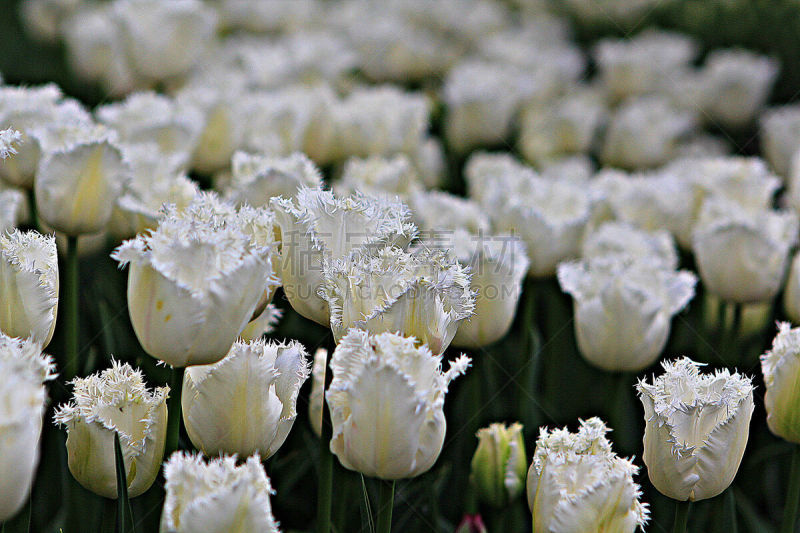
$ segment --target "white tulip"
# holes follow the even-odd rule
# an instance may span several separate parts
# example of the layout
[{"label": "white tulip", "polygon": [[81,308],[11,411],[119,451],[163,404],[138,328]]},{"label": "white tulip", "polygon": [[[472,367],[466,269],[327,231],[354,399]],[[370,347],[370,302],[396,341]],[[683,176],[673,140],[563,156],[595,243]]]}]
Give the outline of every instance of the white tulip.
[{"label": "white tulip", "polygon": [[414,194],[407,200],[412,212],[412,218],[420,229],[421,236],[429,241],[436,240],[441,237],[447,240],[447,236],[455,229],[464,229],[474,234],[486,233],[490,232],[491,225],[488,214],[477,202],[442,191],[435,190],[431,191],[421,191]]},{"label": "white tulip", "polygon": [[674,105],[665,99],[657,96],[646,96],[622,103],[612,118],[608,127],[600,157],[603,164],[628,169],[641,169],[659,166],[670,160],[675,154],[679,141],[693,131],[696,126],[695,115],[689,111],[676,109]]},{"label": "white tulip", "polygon": [[792,322],[800,325],[800,254],[795,254],[790,266],[787,280],[784,288],[783,299],[783,306],[786,313]]},{"label": "white tulip", "polygon": [[494,423],[477,431],[478,445],[470,464],[470,480],[477,489],[480,498],[496,508],[501,509],[505,508],[524,490],[527,461],[521,423],[515,422],[509,426],[499,423]]},{"label": "white tulip", "polygon": [[3,189],[2,183],[0,183],[0,234],[17,227],[22,221],[22,217],[27,207],[27,200],[26,196],[22,191],[14,189]]},{"label": "white tulip", "polygon": [[606,434],[610,430],[598,417],[580,422],[578,433],[570,433],[567,428],[550,430],[541,427],[532,463],[528,472],[527,485],[528,504],[533,516],[533,533],[575,533],[593,531],[608,531],[631,533],[638,527],[643,528],[649,517],[648,505],[640,502],[641,489],[632,479],[638,470],[631,460],[618,457],[612,450]]},{"label": "white tulip", "polygon": [[611,256],[597,258],[590,261],[562,263],[558,269],[558,279],[562,289],[573,297],[575,312],[575,331],[579,349],[584,357],[593,364],[607,371],[639,371],[649,366],[658,358],[669,337],[671,318],[688,304],[693,297],[697,278],[689,271],[676,272],[665,268],[656,261],[648,261],[646,257],[639,260]]},{"label": "white tulip", "polygon": [[71,473],[82,486],[103,497],[116,499],[117,493],[114,434],[118,433],[124,462],[129,497],[136,497],[149,489],[159,472],[167,434],[167,399],[170,387],[147,388],[141,372],[124,363],[112,360],[112,367],[85,378],[76,378],[73,382],[74,389],[72,402],[60,406],[54,416],[55,422],[66,427],[68,433],[67,442],[68,464]]},{"label": "white tulip", "polygon": [[507,153],[476,152],[470,156],[465,166],[464,173],[470,198],[482,205],[487,205],[496,201],[494,197],[505,192],[503,182],[511,179],[515,183],[538,176],[534,169],[522,163]]},{"label": "white tulip", "polygon": [[644,258],[661,266],[665,269],[672,270],[678,268],[678,257],[673,238],[668,231],[662,229],[650,232],[639,229],[627,223],[611,221],[603,224],[586,236],[582,245],[582,257],[589,260],[600,257]]},{"label": "white tulip", "polygon": [[12,129],[6,129],[1,131],[0,132],[0,159],[5,159],[14,154],[17,154],[16,144],[17,146],[22,140],[22,136],[20,132]]},{"label": "white tulip", "polygon": [[739,303],[753,303],[769,301],[776,295],[784,281],[789,260],[790,249],[797,243],[798,217],[795,213],[763,210],[749,213],[735,204],[718,199],[705,200],[693,234],[693,247],[700,277],[707,289],[724,300]]},{"label": "white tulip", "polygon": [[587,187],[573,183],[545,180],[535,175],[523,176],[515,183],[510,181],[499,196],[484,206],[492,214],[495,231],[519,235],[526,244],[530,261],[529,276],[538,277],[549,277],[555,274],[557,264],[562,261],[578,257],[585,229],[595,210],[595,199]]},{"label": "white tulip", "polygon": [[645,31],[630,39],[603,39],[594,46],[593,53],[602,83],[612,98],[619,100],[629,97],[651,93],[665,86],[672,85],[682,72],[688,69],[692,60],[697,53],[697,45],[691,38],[681,34],[651,30]]},{"label": "white tulip", "polygon": [[773,341],[772,348],[761,356],[761,366],[766,387],[765,402],[765,408],[767,412],[767,424],[772,433],[788,441],[800,444],[800,393],[795,385],[800,373],[800,328],[792,328],[788,322],[778,323],[779,331]]},{"label": "white tulip", "polygon": [[[177,102],[168,96],[157,94],[153,92],[140,92],[129,95],[123,102],[107,104],[96,108],[95,114],[100,122],[116,130],[122,142],[130,144],[151,143],[155,142],[164,154],[189,154],[193,153],[204,127],[203,114],[195,108],[184,106],[179,106]],[[142,0],[147,3],[152,0]]]},{"label": "white tulip", "polygon": [[105,229],[110,220],[114,206],[128,178],[129,169],[118,146],[115,133],[102,127],[61,125],[34,133],[43,148],[43,155],[38,167],[34,184],[36,206],[38,214],[45,223],[56,230],[71,236],[95,233]]},{"label": "white tulip", "polygon": [[701,74],[702,78],[703,109],[711,121],[719,121],[723,126],[741,128],[753,120],[768,98],[779,71],[779,64],[776,60],[741,49],[713,50],[707,57]]},{"label": "white tulip", "polygon": [[47,346],[52,338],[55,327],[58,305],[59,274],[55,238],[51,235],[42,235],[34,231],[23,232],[14,231],[0,235],[0,317],[0,331],[10,336],[24,338],[31,338],[43,347]]},{"label": "white tulip", "polygon": [[406,246],[416,235],[416,227],[411,223],[408,208],[397,200],[370,197],[358,193],[352,196],[339,198],[329,191],[304,188],[299,190],[295,199],[275,198],[269,202],[275,213],[276,224],[280,227],[281,241],[280,275],[286,296],[294,309],[303,316],[326,326],[330,323],[328,304],[318,293],[324,283],[323,266],[328,263],[386,245]]},{"label": "white tulip", "polygon": [[422,249],[413,254],[395,247],[388,247],[369,253],[351,256],[326,265],[324,269],[325,285],[320,294],[327,300],[330,311],[330,326],[337,342],[352,328],[364,329],[373,333],[394,332],[415,337],[437,355],[443,353],[454,337],[461,322],[473,314],[475,303],[474,293],[470,289],[470,277],[466,270],[444,252]]},{"label": "white tulip", "polygon": [[0,332],[0,496],[0,523],[12,518],[28,499],[39,459],[39,442],[47,398],[44,381],[54,378],[55,365],[50,357],[42,354],[41,347],[37,342],[27,339],[12,338]]},{"label": "white tulip", "polygon": [[176,0],[166,3],[155,0],[117,0],[113,6],[115,18],[124,43],[128,57],[135,71],[144,77],[154,80],[164,80],[184,75],[197,64],[216,31],[216,15],[214,9],[197,0]]},{"label": "white tulip", "polygon": [[[131,320],[138,339],[147,353],[173,366],[180,367],[196,364],[212,364],[223,357],[250,320],[266,293],[271,293],[277,283],[272,274],[270,260],[270,246],[260,246],[235,217],[235,210],[216,212],[211,199],[202,196],[185,211],[169,207],[156,230],[124,242],[111,256],[123,265],[131,264],[128,282],[128,304]],[[266,239],[273,238],[271,224],[261,230]]]},{"label": "white tulip", "polygon": [[602,125],[607,113],[606,103],[596,90],[579,87],[554,102],[539,102],[525,107],[521,115],[520,126],[519,148],[524,158],[532,163],[540,164],[552,159],[571,154],[588,152],[592,147],[599,129]]},{"label": "white tulip", "polygon": [[428,128],[429,114],[429,105],[423,94],[405,92],[394,86],[357,88],[352,92],[333,109],[339,158],[353,156],[366,157],[370,155],[389,155],[400,152],[413,153],[421,143]]},{"label": "white tulip", "polygon": [[753,386],[750,379],[724,369],[711,374],[700,374],[700,364],[685,358],[662,362],[665,373],[649,383],[641,380],[636,386],[643,404],[646,424],[644,436],[644,459],[650,480],[662,494],[680,501],[696,501],[714,497],[723,492],[731,483],[736,474],[748,440],[750,419],[754,408],[753,397]]},{"label": "white tulip", "polygon": [[261,313],[251,320],[239,336],[245,341],[251,341],[262,338],[265,335],[272,333],[275,329],[279,321],[283,317],[283,312],[273,304],[268,304]]},{"label": "white tulip", "polygon": [[331,358],[332,381],[326,396],[333,426],[333,435],[330,445],[331,450],[345,467],[371,477],[394,479],[415,477],[430,469],[438,457],[444,442],[446,423],[443,411],[445,394],[451,381],[468,369],[470,359],[463,355],[451,363],[448,372],[441,371],[441,357],[433,355],[426,346],[417,347],[416,339],[388,333],[373,336],[364,331],[354,329],[342,338]]},{"label": "white tulip", "polygon": [[522,284],[527,273],[529,264],[525,245],[517,236],[497,234],[472,234],[462,229],[457,229],[450,232],[444,232],[440,235],[435,235],[430,239],[424,238],[421,245],[435,248],[448,249],[461,265],[468,267],[471,274],[470,287],[475,294],[474,314],[461,322],[452,342],[454,346],[472,348],[489,345],[505,336],[511,326],[522,291]]},{"label": "white tulip", "polygon": [[162,154],[155,143],[123,146],[123,155],[131,170],[131,178],[125,185],[111,218],[109,229],[114,236],[120,239],[128,238],[157,227],[163,204],[171,204],[180,209],[185,209],[200,192],[199,186],[182,171],[186,161],[186,154]]},{"label": "white tulip", "polygon": [[346,161],[340,180],[334,183],[333,188],[336,193],[343,196],[359,191],[374,196],[384,195],[405,198],[422,189],[422,182],[408,157],[402,154],[398,154],[391,157],[373,156],[366,158],[351,158]]},{"label": "white tulip", "polygon": [[279,344],[262,340],[248,342],[235,342],[225,357],[215,364],[192,366],[185,371],[181,399],[184,424],[192,443],[210,457],[221,453],[248,456],[256,453],[265,459],[273,455],[285,441],[297,415],[296,406],[300,388],[309,375],[306,351],[300,343]]},{"label": "white tulip", "polygon": [[793,155],[797,150],[797,144],[796,140],[800,135],[800,105],[793,104],[767,109],[759,119],[761,143],[764,156],[774,171],[782,177],[787,178],[789,174]]},{"label": "white tulip", "polygon": [[17,152],[14,157],[3,161],[0,165],[0,177],[11,185],[31,190],[38,163],[41,157],[41,147],[37,139],[29,137],[31,131],[54,124],[87,124],[91,122],[90,115],[77,101],[64,98],[60,89],[52,83],[38,87],[22,87],[4,86],[0,87],[0,129],[12,128],[22,133],[16,148]]},{"label": "white tulip", "polygon": [[322,179],[319,169],[306,155],[297,152],[285,157],[276,157],[236,152],[233,156],[231,163],[232,170],[231,179],[226,191],[226,197],[238,205],[264,206],[269,205],[271,197],[279,197],[294,198],[299,188],[308,187],[322,187]]},{"label": "white tulip", "polygon": [[194,533],[200,531],[208,533],[278,533],[278,523],[272,515],[270,496],[274,493],[258,455],[249,457],[241,465],[237,465],[236,457],[222,457],[210,460],[207,464],[199,454],[193,455],[182,452],[175,452],[164,465],[165,489],[166,493],[160,528],[160,533]]}]

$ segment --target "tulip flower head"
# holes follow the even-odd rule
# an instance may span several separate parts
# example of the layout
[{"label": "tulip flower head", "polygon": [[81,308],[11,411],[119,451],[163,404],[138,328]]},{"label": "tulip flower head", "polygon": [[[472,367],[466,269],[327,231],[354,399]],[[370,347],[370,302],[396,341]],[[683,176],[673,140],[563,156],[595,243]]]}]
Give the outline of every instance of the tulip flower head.
[{"label": "tulip flower head", "polygon": [[638,527],[643,528],[649,517],[647,505],[640,502],[641,493],[639,485],[633,481],[633,476],[639,472],[631,460],[618,457],[611,449],[611,442],[605,437],[609,429],[598,417],[580,422],[578,433],[570,433],[567,428],[550,430],[541,427],[532,463],[528,471],[527,484],[528,503],[533,516],[533,533],[593,531],[610,531],[631,533]]},{"label": "tulip flower head", "polygon": [[271,198],[281,196],[292,199],[301,187],[322,187],[321,172],[307,156],[299,152],[283,157],[276,157],[235,152],[231,161],[232,175],[227,194],[228,199],[239,205],[246,203],[252,206],[267,206]]},{"label": "tulip flower head", "polygon": [[0,234],[0,303],[0,331],[11,336],[23,338],[31,338],[45,347],[52,339],[57,315],[59,278],[55,237],[51,235],[42,235],[35,231],[22,232],[16,230],[10,233]]},{"label": "tulip flower head", "polygon": [[68,465],[71,473],[82,486],[103,497],[116,499],[117,495],[114,438],[115,431],[119,436],[130,497],[135,497],[145,492],[157,477],[163,455],[167,431],[167,399],[170,387],[147,388],[141,372],[124,363],[113,361],[111,368],[84,378],[76,378],[73,382],[74,389],[72,402],[60,406],[54,416],[55,422],[66,427],[68,435],[67,440]]},{"label": "tulip flower head", "polygon": [[645,258],[662,266],[666,269],[675,270],[678,266],[678,257],[673,239],[669,232],[665,230],[645,231],[625,222],[611,221],[603,224],[593,231],[585,236],[582,247],[582,258],[588,259],[613,256],[621,258]]},{"label": "tulip flower head", "polygon": [[0,233],[3,233],[18,226],[27,207],[27,198],[20,190],[12,189],[3,189],[0,181]]},{"label": "tulip flower head", "polygon": [[165,489],[166,493],[160,528],[160,532],[190,533],[201,531],[209,533],[248,533],[253,532],[278,533],[278,524],[272,514],[270,497],[274,492],[258,455],[252,456],[238,466],[235,457],[222,457],[209,460],[207,464],[199,454],[175,452],[164,465]]},{"label": "tulip flower head", "polygon": [[222,360],[212,365],[200,365],[189,367],[185,372],[181,400],[184,423],[192,443],[208,456],[221,454],[237,454],[244,457],[257,453],[265,459],[273,455],[286,439],[297,415],[296,404],[300,388],[309,375],[306,351],[300,343],[279,344],[262,340],[256,340],[249,342],[237,341]]},{"label": "tulip flower head", "polygon": [[331,359],[332,381],[326,396],[333,426],[333,435],[330,445],[331,450],[345,467],[368,476],[384,479],[398,479],[418,476],[432,467],[442,450],[446,426],[443,410],[445,394],[451,381],[466,371],[471,359],[463,355],[450,364],[448,371],[441,371],[441,357],[433,355],[426,346],[417,346],[416,339],[391,333],[372,335],[364,331],[353,329],[341,339]]},{"label": "tulip flower head", "polygon": [[271,203],[281,235],[281,255],[279,271],[287,298],[295,310],[305,317],[328,327],[330,320],[328,304],[318,292],[324,283],[323,267],[334,261],[360,255],[366,251],[389,245],[406,246],[416,234],[416,227],[411,223],[409,209],[397,200],[370,197],[357,193],[352,196],[340,198],[327,190],[303,188],[298,191],[295,199],[273,198]]},{"label": "tulip flower head", "polygon": [[[124,242],[111,256],[123,265],[131,264],[128,282],[128,300],[130,317],[138,339],[147,353],[173,366],[181,367],[193,364],[212,364],[222,358],[251,319],[265,292],[275,285],[269,262],[269,247],[260,246],[253,233],[245,233],[242,222],[217,213],[213,209],[213,203],[202,199],[183,212],[169,206],[156,230]],[[261,231],[266,239],[271,231]]]},{"label": "tulip flower head", "polygon": [[663,268],[657,261],[623,259],[613,256],[601,257],[592,260],[559,264],[558,279],[562,289],[573,296],[575,311],[575,330],[579,348],[583,356],[594,365],[609,371],[638,371],[650,365],[658,358],[668,339],[671,318],[686,306],[695,294],[696,276],[688,271],[675,271]]},{"label": "tulip flower head", "polygon": [[737,373],[731,374],[726,368],[711,374],[701,374],[699,363],[685,358],[662,362],[665,373],[649,382],[639,381],[637,389],[643,405],[646,424],[644,436],[644,459],[651,482],[662,494],[680,501],[696,501],[714,497],[721,493],[729,486],[736,474],[748,440],[750,419],[753,411],[753,386],[750,379]]},{"label": "tulip flower head", "polygon": [[471,463],[471,481],[477,487],[479,496],[494,507],[503,508],[523,491],[527,468],[527,462],[521,424],[517,423],[509,425],[495,423],[478,431],[477,435],[479,442]]},{"label": "tulip flower head", "polygon": [[16,145],[22,142],[22,136],[20,132],[12,129],[6,129],[1,131],[0,132],[0,159],[5,159],[12,155],[17,153]]},{"label": "tulip flower head", "polygon": [[786,273],[791,248],[797,243],[798,219],[796,214],[789,212],[762,210],[749,212],[730,202],[715,198],[705,201],[693,234],[693,247],[701,279],[708,290],[727,301],[741,303],[757,303],[771,300],[782,286]]},{"label": "tulip flower head", "polygon": [[41,345],[30,339],[12,338],[0,332],[0,495],[0,522],[10,519],[27,501],[39,459],[39,441],[42,428],[42,419],[46,408],[47,392],[43,382],[54,378],[55,365],[50,357],[42,354]]},{"label": "tulip flower head", "polygon": [[400,154],[390,157],[372,156],[364,159],[356,158],[350,158],[345,164],[341,179],[333,185],[337,194],[341,195],[354,194],[357,190],[373,196],[381,195],[407,197],[411,194],[422,189],[422,183],[410,160],[406,155]]},{"label": "tulip flower head", "polygon": [[800,369],[800,328],[792,328],[788,322],[778,323],[779,331],[773,342],[772,349],[761,356],[761,366],[766,387],[765,402],[768,427],[774,434],[788,441],[800,444],[800,393],[795,385]]},{"label": "tulip flower head", "polygon": [[60,125],[36,131],[31,134],[39,140],[44,153],[38,167],[34,184],[37,211],[45,223],[60,232],[74,236],[98,232],[104,229],[110,220],[112,211],[128,177],[129,170],[118,144],[116,133],[101,126],[81,125]]},{"label": "tulip flower head", "polygon": [[352,256],[325,266],[325,285],[320,294],[327,300],[330,311],[330,326],[336,339],[341,339],[350,328],[364,329],[372,333],[395,332],[415,337],[437,354],[443,353],[455,335],[460,323],[474,313],[475,295],[470,289],[470,277],[468,271],[442,251],[422,249],[413,254],[396,247],[386,247],[375,252]]}]

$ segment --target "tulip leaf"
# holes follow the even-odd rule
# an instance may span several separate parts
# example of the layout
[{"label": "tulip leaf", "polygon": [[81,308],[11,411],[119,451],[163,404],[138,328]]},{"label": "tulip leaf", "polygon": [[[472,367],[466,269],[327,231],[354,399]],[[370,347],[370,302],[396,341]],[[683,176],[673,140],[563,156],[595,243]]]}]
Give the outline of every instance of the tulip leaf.
[{"label": "tulip leaf", "polygon": [[128,490],[124,460],[121,449],[119,434],[115,432],[114,439],[116,474],[117,498],[117,514],[116,529],[117,533],[124,533],[134,530],[132,512],[128,495]]}]

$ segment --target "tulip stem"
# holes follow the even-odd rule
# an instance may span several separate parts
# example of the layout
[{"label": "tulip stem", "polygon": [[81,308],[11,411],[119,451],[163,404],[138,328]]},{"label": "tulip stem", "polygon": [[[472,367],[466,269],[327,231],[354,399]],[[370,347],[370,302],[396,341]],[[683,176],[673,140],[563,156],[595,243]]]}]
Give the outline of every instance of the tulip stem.
[{"label": "tulip stem", "polygon": [[68,236],[67,241],[65,272],[65,351],[66,360],[64,367],[64,378],[68,381],[76,376],[78,364],[78,341],[79,319],[79,285],[78,236]]},{"label": "tulip stem", "polygon": [[36,205],[34,188],[30,188],[28,191],[28,205],[30,213],[31,225],[35,231],[39,231],[39,226],[38,213]]},{"label": "tulip stem", "polygon": [[391,531],[393,505],[395,484],[394,480],[388,481],[380,480],[379,504],[377,511],[377,533],[390,533]]},{"label": "tulip stem", "polygon": [[323,418],[321,428],[319,455],[320,462],[319,467],[317,513],[317,529],[318,533],[329,533],[331,525],[332,492],[333,463],[330,448],[330,443],[332,436],[331,424],[327,409],[323,405]]},{"label": "tulip stem", "polygon": [[675,517],[673,529],[673,533],[685,533],[688,521],[688,516],[690,508],[691,502],[687,500],[688,501],[677,501],[676,506]]},{"label": "tulip stem", "polygon": [[781,533],[791,533],[795,531],[798,503],[800,500],[800,445],[794,445],[793,449],[789,483],[784,511]]},{"label": "tulip stem", "polygon": [[172,453],[178,449],[182,409],[181,404],[181,395],[184,371],[184,367],[172,367],[170,375],[170,389],[168,403],[168,415],[167,438],[165,449],[165,458],[168,458]]}]

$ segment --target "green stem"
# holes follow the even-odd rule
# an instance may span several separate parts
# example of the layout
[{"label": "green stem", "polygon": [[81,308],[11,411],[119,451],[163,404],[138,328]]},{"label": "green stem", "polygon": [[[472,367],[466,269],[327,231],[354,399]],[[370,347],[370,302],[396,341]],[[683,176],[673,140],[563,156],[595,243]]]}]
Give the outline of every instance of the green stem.
[{"label": "green stem", "polygon": [[790,475],[786,501],[784,509],[784,514],[781,529],[781,533],[792,533],[795,531],[798,503],[800,500],[800,445],[794,445],[793,448]]},{"label": "green stem", "polygon": [[115,458],[116,472],[117,498],[117,510],[116,533],[125,533],[128,529],[129,518],[127,513],[129,506],[128,490],[125,467],[119,438],[119,434],[115,432],[114,437]]},{"label": "green stem", "polygon": [[323,405],[323,416],[320,441],[319,454],[320,461],[319,468],[317,512],[317,529],[318,533],[329,533],[331,525],[332,491],[333,463],[330,448],[330,443],[332,436],[330,417],[327,409]]},{"label": "green stem", "polygon": [[391,531],[393,505],[395,484],[395,480],[387,481],[381,480],[380,484],[379,503],[377,511],[377,533],[390,533]]},{"label": "green stem", "polygon": [[79,319],[79,272],[78,249],[78,236],[69,236],[67,242],[67,254],[65,268],[65,303],[64,307],[65,315],[65,349],[66,359],[64,367],[64,377],[68,382],[76,375],[78,366],[78,341]]},{"label": "green stem", "polygon": [[675,517],[673,529],[673,533],[685,533],[687,525],[690,506],[692,502],[688,501],[677,501],[676,504]]},{"label": "green stem", "polygon": [[172,367],[170,377],[170,390],[168,404],[168,414],[167,441],[165,447],[165,458],[168,458],[172,453],[178,449],[179,442],[180,426],[182,416],[181,397],[182,386],[183,382],[184,368]]}]

